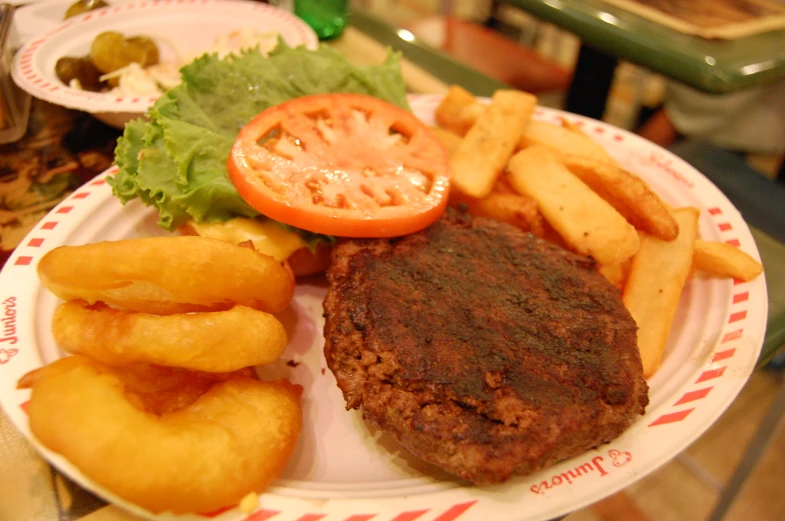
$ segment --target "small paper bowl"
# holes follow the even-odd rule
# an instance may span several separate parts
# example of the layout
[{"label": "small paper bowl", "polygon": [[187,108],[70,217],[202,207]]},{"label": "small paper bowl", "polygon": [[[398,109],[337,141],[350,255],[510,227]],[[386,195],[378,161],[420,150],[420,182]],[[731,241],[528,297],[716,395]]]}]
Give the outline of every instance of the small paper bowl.
[{"label": "small paper bowl", "polygon": [[161,62],[176,61],[197,55],[210,49],[218,38],[238,29],[253,28],[260,33],[277,32],[289,46],[304,45],[312,50],[318,47],[318,37],[308,25],[293,15],[264,3],[239,0],[142,0],[97,10],[66,20],[63,24],[41,36],[33,38],[16,53],[12,69],[12,78],[18,86],[33,96],[54,104],[91,113],[98,119],[117,128],[122,128],[126,122],[144,115],[146,111],[156,100],[158,96],[134,96],[92,92],[71,88],[59,80],[55,73],[55,63],[63,56],[84,56],[88,54],[93,39],[103,31],[114,30],[127,36],[144,35],[153,39],[159,47]]}]

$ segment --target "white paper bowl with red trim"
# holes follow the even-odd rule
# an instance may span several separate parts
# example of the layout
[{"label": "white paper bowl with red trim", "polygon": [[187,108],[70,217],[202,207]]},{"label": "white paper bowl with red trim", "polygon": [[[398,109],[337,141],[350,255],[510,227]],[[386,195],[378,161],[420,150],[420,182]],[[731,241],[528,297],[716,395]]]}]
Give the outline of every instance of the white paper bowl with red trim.
[{"label": "white paper bowl with red trim", "polygon": [[12,70],[12,78],[19,87],[36,97],[55,104],[91,113],[98,119],[114,127],[122,128],[127,121],[142,116],[158,96],[140,96],[90,92],[69,87],[57,78],[54,67],[58,59],[65,56],[83,57],[88,54],[93,39],[102,32],[112,30],[128,36],[145,35],[152,38],[158,45],[162,62],[178,62],[211,49],[217,38],[241,29],[251,28],[260,33],[278,33],[289,46],[304,45],[312,50],[318,46],[318,37],[306,23],[289,13],[260,2],[235,0],[139,0],[112,5],[110,0],[110,7],[90,12],[67,20],[57,27],[29,40],[16,54]]},{"label": "white paper bowl with red trim", "polygon": [[[281,316],[291,339],[279,362],[265,368],[264,377],[283,376],[303,387],[303,431],[295,454],[281,477],[261,495],[257,511],[249,516],[236,507],[217,516],[153,514],[123,500],[91,480],[61,456],[39,443],[30,431],[26,408],[32,391],[15,387],[21,376],[63,356],[51,332],[51,318],[59,302],[38,280],[36,268],[43,255],[56,247],[169,233],[156,226],[157,212],[136,200],[124,205],[114,198],[105,177],[116,172],[115,167],[75,191],[36,225],[8,259],[0,275],[0,406],[14,425],[53,464],[78,484],[139,516],[156,521],[543,521],[556,519],[627,487],[675,457],[712,425],[742,389],[757,362],[766,329],[768,298],[764,275],[748,282],[704,276],[699,272],[687,282],[660,369],[648,381],[650,402],[645,412],[620,438],[537,472],[497,486],[470,487],[410,455],[388,435],[381,435],[363,421],[360,411],[346,411],[344,398],[324,358],[323,345],[325,283],[316,280],[299,282],[291,305]],[[594,120],[550,109],[536,108],[533,118],[555,124],[565,119],[600,144],[626,169],[642,177],[664,200],[675,207],[692,206],[701,210],[700,238],[732,244],[760,260],[753,236],[738,210],[710,181],[681,159],[638,136]],[[438,96],[411,97],[412,111],[427,124],[434,124],[434,112],[442,98]]]}]

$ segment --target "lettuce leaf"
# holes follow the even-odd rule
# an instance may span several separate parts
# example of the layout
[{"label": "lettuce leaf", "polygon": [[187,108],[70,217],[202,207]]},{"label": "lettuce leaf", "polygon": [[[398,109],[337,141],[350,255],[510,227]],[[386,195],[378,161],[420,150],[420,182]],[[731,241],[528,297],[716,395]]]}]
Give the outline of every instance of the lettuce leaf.
[{"label": "lettuce leaf", "polygon": [[147,113],[149,121],[138,119],[127,124],[115,150],[115,162],[120,170],[108,180],[115,196],[125,203],[136,198],[158,209],[160,226],[171,230],[191,219],[201,222],[223,221],[236,216],[252,217],[258,215],[239,195],[229,179],[225,164],[236,136],[240,129],[262,110],[296,97],[331,92],[344,92],[368,94],[409,109],[404,82],[400,70],[400,54],[389,52],[385,62],[377,66],[356,66],[330,47],[322,46],[314,51],[302,47],[290,48],[282,40],[266,58],[255,49],[221,59],[215,54],[206,54],[180,69],[182,82],[157,100]]}]

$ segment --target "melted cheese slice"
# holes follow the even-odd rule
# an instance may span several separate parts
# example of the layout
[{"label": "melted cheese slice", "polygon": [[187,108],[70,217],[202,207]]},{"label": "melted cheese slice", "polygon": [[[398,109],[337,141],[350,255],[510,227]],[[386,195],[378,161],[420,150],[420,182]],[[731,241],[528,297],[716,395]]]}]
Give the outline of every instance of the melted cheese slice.
[{"label": "melted cheese slice", "polygon": [[292,253],[305,245],[300,236],[293,232],[288,231],[278,224],[270,220],[261,221],[248,218],[234,218],[222,223],[197,223],[192,221],[188,224],[201,236],[235,244],[251,241],[258,252],[271,256],[279,262],[286,260]]}]

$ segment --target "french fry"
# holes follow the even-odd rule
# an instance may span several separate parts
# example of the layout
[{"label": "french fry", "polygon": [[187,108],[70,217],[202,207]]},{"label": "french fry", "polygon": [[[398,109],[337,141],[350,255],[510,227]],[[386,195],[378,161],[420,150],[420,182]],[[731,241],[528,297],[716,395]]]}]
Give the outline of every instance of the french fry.
[{"label": "french fry", "polygon": [[[560,125],[534,120],[530,120],[517,146],[519,150],[536,145],[545,146],[557,152],[561,162],[618,211],[637,229],[664,240],[673,240],[678,232],[678,226],[661,200],[643,180],[621,168],[612,156],[600,145],[565,121]],[[486,105],[477,101],[470,93],[463,91],[467,96],[461,96],[461,110],[451,109],[453,113],[460,113],[460,117],[452,114],[452,122],[445,128],[462,128],[473,123],[475,118],[486,109]],[[443,120],[451,120],[445,116]]]},{"label": "french fry", "polygon": [[435,120],[439,126],[460,136],[464,136],[480,115],[487,109],[487,105],[479,102],[474,95],[457,85],[453,85],[449,89],[447,93],[435,110],[434,116]]},{"label": "french fry", "polygon": [[[529,146],[542,145],[549,147],[561,153],[568,149],[573,155],[603,162],[618,167],[618,163],[602,146],[591,139],[577,127],[563,119],[561,125],[531,119],[517,145],[518,150]],[[488,105],[480,101],[470,93],[460,87],[453,86],[437,108],[435,114],[436,123],[444,129],[463,136],[482,114],[488,109]]]},{"label": "french fry", "polygon": [[475,198],[485,197],[491,192],[500,174],[509,160],[531,116],[537,101],[535,96],[520,91],[508,90],[500,90],[495,92],[488,110],[483,113],[469,130],[450,159],[450,165],[452,172],[452,187],[463,194]]},{"label": "french fry", "polygon": [[516,193],[510,184],[509,180],[507,175],[503,174],[498,178],[496,183],[493,188],[493,192],[504,193]]},{"label": "french fry", "polygon": [[723,277],[730,277],[744,281],[749,281],[755,278],[763,272],[763,265],[749,255],[736,247],[726,243],[699,239],[695,241],[693,261],[696,269],[707,272],[713,275]]},{"label": "french fry", "polygon": [[550,148],[562,154],[567,153],[573,156],[580,157],[618,167],[616,160],[599,144],[591,139],[582,132],[576,130],[570,126],[554,124],[537,120],[531,120],[528,125],[519,143],[519,148],[524,148],[536,145],[542,145]]},{"label": "french fry", "polygon": [[583,135],[587,137],[588,138],[582,128],[575,124],[571,122],[567,119],[561,118],[561,123],[563,127],[572,131]]},{"label": "french fry", "polygon": [[549,242],[562,248],[566,250],[571,250],[571,248],[566,242],[562,236],[544,219],[544,233],[543,238]]},{"label": "french fry", "polygon": [[437,127],[430,127],[432,132],[442,145],[447,153],[448,157],[451,157],[457,148],[461,140],[461,136],[450,131]]},{"label": "french fry", "polygon": [[599,144],[592,140],[581,131],[564,120],[561,125],[532,120],[527,127],[519,145],[523,148],[536,145],[546,146],[557,152],[560,161],[618,211],[636,228],[664,240],[673,240],[678,232],[678,228],[668,209],[643,180],[622,169],[612,156]]},{"label": "french fry", "polygon": [[683,289],[691,269],[698,227],[699,209],[687,207],[674,210],[673,214],[679,226],[679,233],[674,241],[666,241],[643,234],[640,247],[633,259],[623,293],[623,302],[638,325],[638,344],[642,360],[644,377],[652,376],[659,366],[664,352]]},{"label": "french fry", "polygon": [[664,203],[641,178],[623,169],[592,158],[576,156],[572,152],[558,155],[559,160],[573,173],[589,186],[620,213],[637,229],[666,241],[675,239],[678,233],[678,225],[668,208]]},{"label": "french fry", "polygon": [[610,282],[620,290],[623,290],[631,265],[631,259],[628,260],[621,263],[609,265],[600,265],[598,271]]},{"label": "french fry", "polygon": [[557,160],[554,152],[547,147],[533,146],[516,153],[509,163],[510,180],[515,190],[536,200],[540,210],[545,219],[574,251],[592,257],[602,265],[618,264],[632,257],[638,249],[640,243],[638,233],[614,208],[601,198]]},{"label": "french fry", "polygon": [[540,237],[544,236],[544,224],[542,215],[539,213],[536,201],[532,198],[515,193],[493,192],[481,199],[476,199],[458,195],[454,201],[466,204],[471,215],[485,217],[511,224]]}]

